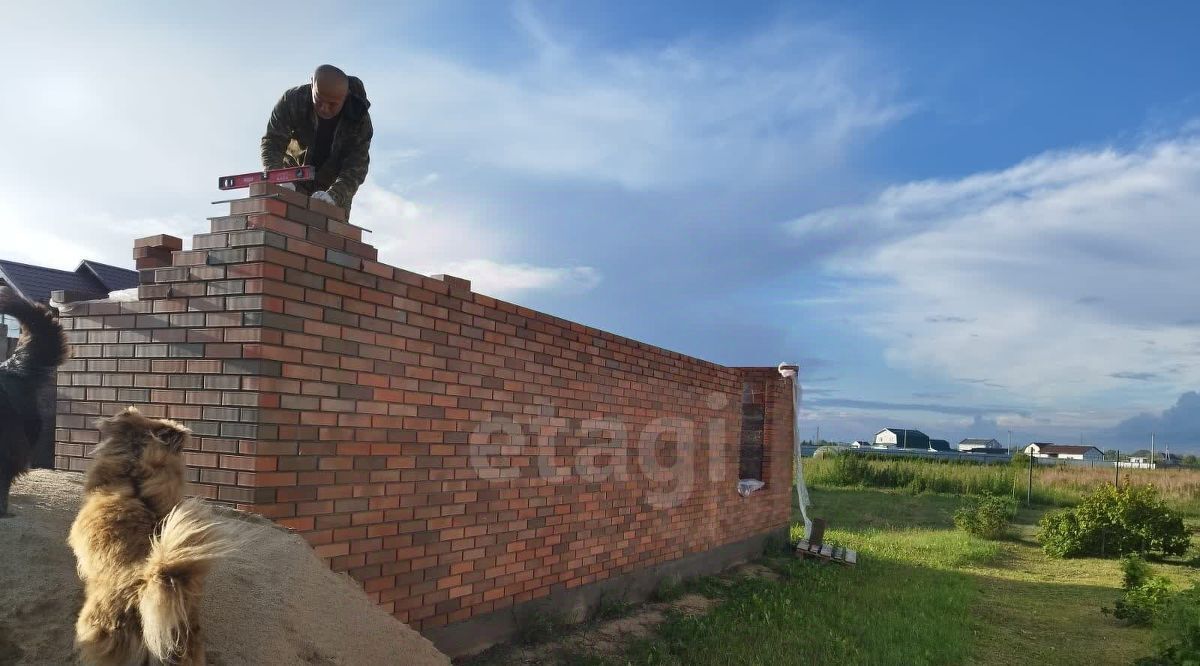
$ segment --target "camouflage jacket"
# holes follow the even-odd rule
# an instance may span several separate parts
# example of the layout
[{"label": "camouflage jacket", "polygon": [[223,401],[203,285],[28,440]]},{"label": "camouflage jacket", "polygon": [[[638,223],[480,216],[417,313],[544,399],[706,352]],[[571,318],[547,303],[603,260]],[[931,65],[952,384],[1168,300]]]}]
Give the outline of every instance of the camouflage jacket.
[{"label": "camouflage jacket", "polygon": [[[309,184],[297,183],[298,189],[310,194],[319,190],[327,190],[339,205],[349,210],[353,197],[367,175],[369,163],[369,148],[374,131],[368,110],[370,106],[362,81],[356,77],[350,77],[349,95],[341,111],[341,117],[333,137],[330,154],[318,171],[314,182]],[[315,138],[318,119],[313,106],[311,84],[305,84],[286,91],[273,109],[266,131],[261,141],[261,159],[264,170],[304,165],[308,157],[308,150]]]}]

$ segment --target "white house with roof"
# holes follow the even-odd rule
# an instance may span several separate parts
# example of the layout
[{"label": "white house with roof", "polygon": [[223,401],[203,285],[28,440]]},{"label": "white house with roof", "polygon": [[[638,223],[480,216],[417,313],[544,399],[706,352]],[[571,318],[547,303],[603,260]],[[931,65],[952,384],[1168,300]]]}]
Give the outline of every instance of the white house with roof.
[{"label": "white house with roof", "polygon": [[1119,464],[1122,467],[1146,469],[1155,469],[1161,467],[1170,467],[1182,465],[1182,459],[1178,456],[1174,454],[1161,452],[1154,453],[1154,460],[1152,463],[1149,455],[1137,456],[1131,456],[1127,461],[1123,461]]},{"label": "white house with roof", "polygon": [[959,451],[972,451],[978,449],[999,449],[1004,447],[995,439],[967,438],[960,441],[957,447]]},{"label": "white house with roof", "polygon": [[1026,446],[1023,450],[1025,454],[1041,459],[1077,460],[1082,461],[1103,461],[1104,455],[1102,451],[1094,446],[1082,445],[1063,445],[1048,443],[1035,442]]},{"label": "white house with roof", "polygon": [[874,435],[873,448],[902,448],[928,450],[930,446],[930,437],[919,430],[895,428],[885,428]]}]

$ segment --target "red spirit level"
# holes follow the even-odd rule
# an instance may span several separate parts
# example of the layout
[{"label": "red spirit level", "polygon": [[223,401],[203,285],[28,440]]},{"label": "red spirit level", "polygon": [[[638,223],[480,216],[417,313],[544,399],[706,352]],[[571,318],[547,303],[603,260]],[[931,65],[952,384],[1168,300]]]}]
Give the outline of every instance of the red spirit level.
[{"label": "red spirit level", "polygon": [[235,189],[249,187],[252,183],[265,182],[276,184],[288,182],[309,181],[315,179],[315,166],[303,166],[301,167],[293,167],[222,177],[218,178],[218,187],[222,190]]}]

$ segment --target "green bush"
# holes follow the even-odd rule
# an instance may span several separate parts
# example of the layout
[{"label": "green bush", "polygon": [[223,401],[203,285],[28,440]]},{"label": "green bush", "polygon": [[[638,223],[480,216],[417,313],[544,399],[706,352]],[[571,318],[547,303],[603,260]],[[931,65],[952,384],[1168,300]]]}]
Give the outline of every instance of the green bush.
[{"label": "green bush", "polygon": [[1151,578],[1149,568],[1144,559],[1137,555],[1126,555],[1122,560],[1124,594],[1117,600],[1113,609],[1101,608],[1105,614],[1110,614],[1133,625],[1146,626],[1153,624],[1172,597],[1171,583],[1167,578],[1159,576]]},{"label": "green bush", "polygon": [[1046,553],[1054,557],[1099,556],[1115,556],[1131,553],[1159,552],[1170,555],[1181,555],[1187,550],[1190,540],[1181,516],[1167,507],[1154,487],[1149,485],[1133,486],[1128,484],[1118,488],[1104,485],[1085,498],[1079,506],[1048,514],[1040,521],[1038,537]]},{"label": "green bush", "polygon": [[1121,557],[1121,566],[1123,574],[1122,586],[1125,591],[1139,587],[1149,580],[1150,574],[1150,570],[1149,566],[1141,556],[1134,554]]},{"label": "green bush", "polygon": [[1192,665],[1200,664],[1200,586],[1195,585],[1174,595],[1164,606],[1155,625],[1156,654],[1152,657],[1138,660],[1137,664],[1144,666]]},{"label": "green bush", "polygon": [[1114,609],[1102,609],[1105,613],[1109,613],[1118,619],[1124,620],[1133,625],[1142,626],[1148,626],[1152,624],[1172,597],[1171,584],[1169,580],[1162,576],[1152,578],[1141,585],[1127,591],[1117,601]]},{"label": "green bush", "polygon": [[833,455],[829,476],[833,485],[844,486],[856,486],[869,485],[872,469],[866,458],[857,454]]},{"label": "green bush", "polygon": [[957,510],[954,516],[955,526],[973,535],[988,539],[996,539],[1004,535],[1016,512],[1016,502],[1012,498],[999,496],[986,492],[970,504]]}]

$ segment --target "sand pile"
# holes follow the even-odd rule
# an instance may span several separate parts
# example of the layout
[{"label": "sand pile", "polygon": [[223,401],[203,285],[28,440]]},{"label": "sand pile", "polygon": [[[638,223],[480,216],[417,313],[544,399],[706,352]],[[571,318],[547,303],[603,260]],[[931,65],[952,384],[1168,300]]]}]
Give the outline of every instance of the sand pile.
[{"label": "sand pile", "polygon": [[[257,516],[222,509],[221,519],[238,522],[239,529],[248,535],[244,554],[217,566],[209,577],[202,613],[209,663],[218,666],[249,664],[401,664],[417,666],[451,663],[428,640],[373,605],[354,581],[325,567],[302,539]],[[16,516],[0,519],[0,664],[74,664],[71,648],[74,622],[82,601],[82,592],[66,537],[82,496],[82,475],[38,469],[14,484],[9,507]]]}]

